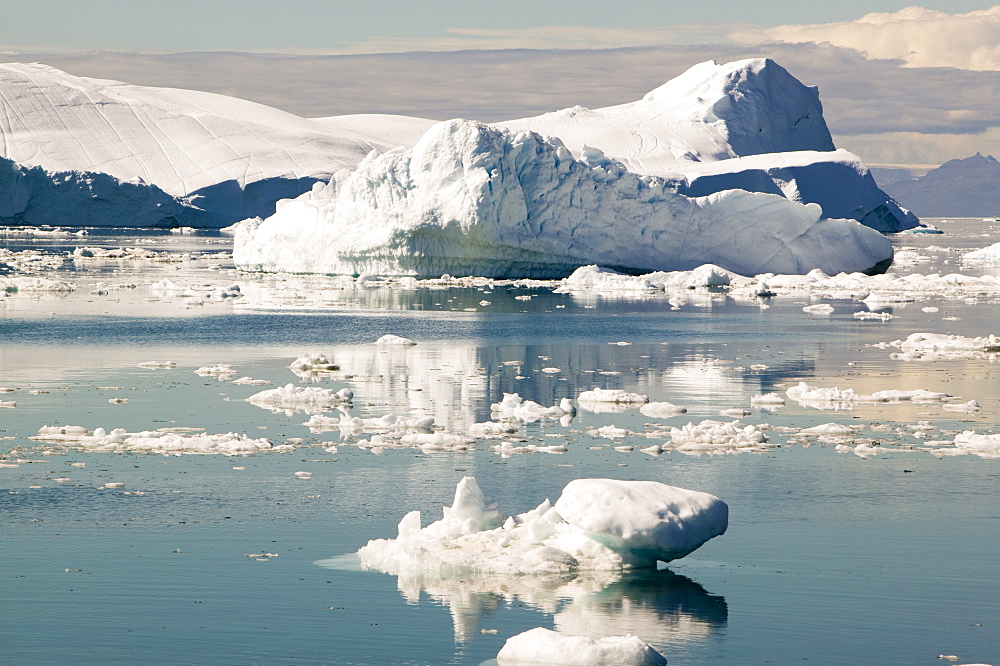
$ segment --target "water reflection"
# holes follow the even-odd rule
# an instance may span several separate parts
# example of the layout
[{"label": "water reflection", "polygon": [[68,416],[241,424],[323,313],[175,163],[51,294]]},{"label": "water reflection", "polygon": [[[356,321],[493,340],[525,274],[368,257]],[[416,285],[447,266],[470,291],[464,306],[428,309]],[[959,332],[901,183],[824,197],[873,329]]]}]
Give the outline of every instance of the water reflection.
[{"label": "water reflection", "polygon": [[[625,572],[598,571],[561,575],[540,575],[468,574],[464,576],[444,577],[432,572],[404,571],[397,576],[397,588],[407,604],[418,605],[423,598],[446,607],[452,617],[455,641],[460,645],[469,642],[485,628],[484,622],[505,608],[525,606],[552,618],[556,630],[570,634],[596,637],[633,634],[652,644],[661,651],[692,641],[712,640],[724,630],[728,620],[728,607],[724,597],[711,594],[695,581],[666,569]],[[351,555],[349,566],[345,557],[319,561],[317,565],[334,569],[356,569],[356,559]]]}]

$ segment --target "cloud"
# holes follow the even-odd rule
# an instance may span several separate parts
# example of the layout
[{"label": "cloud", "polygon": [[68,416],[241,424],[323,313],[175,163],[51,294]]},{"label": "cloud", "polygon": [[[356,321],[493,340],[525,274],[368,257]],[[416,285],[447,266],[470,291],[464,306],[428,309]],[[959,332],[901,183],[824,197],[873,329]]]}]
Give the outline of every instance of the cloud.
[{"label": "cloud", "polygon": [[787,25],[752,30],[738,29],[731,32],[729,37],[745,45],[761,44],[768,42],[829,44],[860,51],[870,58],[901,60],[906,67],[949,67],[975,71],[1000,71],[1000,5],[991,8],[960,14],[952,14],[916,7],[909,7],[893,13],[871,13],[851,22],[804,25]]}]

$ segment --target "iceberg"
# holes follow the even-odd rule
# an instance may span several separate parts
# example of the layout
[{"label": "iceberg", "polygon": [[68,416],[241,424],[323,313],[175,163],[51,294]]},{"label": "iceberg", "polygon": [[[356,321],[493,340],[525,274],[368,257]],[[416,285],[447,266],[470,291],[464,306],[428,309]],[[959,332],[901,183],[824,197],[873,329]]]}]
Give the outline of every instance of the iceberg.
[{"label": "iceberg", "polygon": [[[175,226],[222,227],[250,216],[272,214],[277,199],[298,196],[316,182],[329,179],[337,170],[357,164],[368,152],[393,147],[372,143],[348,128],[334,128],[266,106],[228,96],[188,90],[139,86],[116,81],[79,77],[39,63],[9,63],[0,65],[0,96],[4,113],[0,114],[0,156],[26,167],[39,167],[50,172],[101,172],[121,181],[149,183],[172,197],[184,198],[203,212],[199,219],[179,220]],[[143,226],[148,220],[123,217],[103,220],[100,226]],[[35,207],[47,205],[42,192],[36,192]],[[60,221],[61,225],[74,225],[76,221]],[[114,196],[129,196],[127,191]]]},{"label": "iceberg", "polygon": [[419,571],[438,574],[462,575],[466,573],[539,574],[566,573],[585,570],[615,570],[655,566],[657,561],[667,562],[686,556],[712,538],[724,533],[728,525],[728,505],[713,495],[650,481],[623,481],[607,479],[579,479],[569,482],[554,505],[547,500],[531,511],[501,520],[496,503],[486,497],[474,477],[465,477],[458,483],[452,507],[444,507],[443,518],[422,528],[419,510],[410,512],[400,521],[397,539],[374,539],[358,551],[363,568],[396,574]]},{"label": "iceberg", "polygon": [[450,274],[496,277],[561,278],[590,263],[629,273],[690,270],[708,262],[744,276],[767,272],[796,274],[819,268],[827,273],[884,270],[893,257],[890,243],[879,233],[852,220],[824,218],[819,204],[798,204],[778,195],[730,190],[693,198],[677,193],[667,178],[638,175],[593,149],[577,160],[559,139],[547,139],[531,131],[510,132],[463,119],[435,124],[412,149],[398,149],[365,158],[353,172],[342,171],[330,182],[280,206],[273,217],[242,221],[234,233],[234,262],[242,270],[278,272],[431,276]]}]

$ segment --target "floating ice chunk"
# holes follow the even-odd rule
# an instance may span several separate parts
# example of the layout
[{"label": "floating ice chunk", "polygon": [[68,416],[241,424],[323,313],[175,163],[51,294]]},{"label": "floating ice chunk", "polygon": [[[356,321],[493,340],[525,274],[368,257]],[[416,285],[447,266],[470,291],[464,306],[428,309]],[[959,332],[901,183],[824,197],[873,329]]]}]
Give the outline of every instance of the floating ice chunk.
[{"label": "floating ice chunk", "polygon": [[680,428],[672,427],[670,431],[670,448],[681,452],[702,453],[727,453],[739,450],[759,450],[769,442],[766,434],[755,425],[744,425],[737,420],[727,423],[711,420],[705,420],[698,424],[688,423]]},{"label": "floating ice chunk", "polygon": [[786,395],[803,406],[819,409],[853,409],[855,404],[897,403],[907,401],[918,402],[940,402],[953,397],[948,394],[928,391],[924,389],[906,390],[889,390],[879,391],[868,395],[856,393],[853,389],[825,388],[811,386],[803,382],[786,390]]},{"label": "floating ice chunk", "polygon": [[814,434],[823,435],[852,435],[856,432],[856,428],[842,424],[828,423],[801,429],[799,430],[799,434],[806,434],[810,435]]},{"label": "floating ice chunk", "polygon": [[954,448],[941,448],[930,451],[936,456],[975,455],[984,458],[1000,458],[1000,434],[978,434],[974,431],[968,430],[954,436]]},{"label": "floating ice chunk", "polygon": [[359,551],[363,567],[392,573],[423,571],[440,575],[459,575],[470,572],[490,572],[512,574],[535,574],[654,566],[657,560],[668,561],[687,555],[706,541],[725,532],[728,522],[728,506],[714,496],[650,481],[620,481],[605,479],[580,479],[569,483],[554,506],[547,500],[530,512],[507,518],[502,524],[495,504],[486,499],[473,477],[465,477],[459,484],[452,507],[445,507],[442,519],[421,529],[419,512],[411,512],[400,521],[398,539],[371,541]]},{"label": "floating ice chunk", "polygon": [[308,471],[298,471],[294,473],[295,477],[300,480],[311,480],[313,473]]},{"label": "floating ice chunk", "polygon": [[636,636],[613,636],[598,638],[569,635],[539,627],[508,638],[496,658],[500,666],[515,666],[531,664],[564,664],[576,666],[604,666],[610,664],[622,666],[657,666],[667,664],[667,660],[656,650]]},{"label": "floating ice chunk", "polygon": [[640,394],[628,392],[621,389],[602,389],[596,386],[593,390],[582,392],[576,400],[580,403],[611,403],[634,404],[644,404],[649,402],[648,396]]},{"label": "floating ice chunk", "polygon": [[820,314],[827,315],[831,314],[834,310],[833,306],[823,303],[819,304],[816,304],[803,307],[803,311],[812,314]]},{"label": "floating ice chunk", "polygon": [[120,427],[108,433],[102,428],[95,429],[93,433],[80,426],[43,426],[31,440],[73,445],[90,451],[160,453],[165,455],[202,454],[245,455],[259,451],[280,450],[267,439],[254,439],[241,434],[231,433],[212,435],[203,433],[187,435],[172,432],[150,431],[130,433]]},{"label": "floating ice chunk", "polygon": [[111,404],[123,404],[128,402],[128,398],[124,398],[118,397],[120,398],[111,398],[107,401]]},{"label": "floating ice chunk", "polygon": [[660,402],[652,402],[642,405],[639,410],[641,414],[651,418],[670,418],[687,412],[687,408],[682,406],[675,405],[669,402],[664,401]]},{"label": "floating ice chunk", "polygon": [[172,361],[147,361],[138,363],[137,367],[148,369],[168,369],[176,367],[176,363]]},{"label": "floating ice chunk", "polygon": [[971,413],[975,413],[981,410],[980,404],[975,400],[970,400],[969,402],[956,404],[952,403],[942,405],[942,409],[949,411]]},{"label": "floating ice chunk", "polygon": [[491,447],[491,450],[505,458],[511,457],[512,455],[519,454],[535,453],[536,452],[554,454],[560,454],[568,452],[569,448],[564,445],[541,445],[528,444],[520,446],[512,442],[504,441],[498,445]]},{"label": "floating ice chunk", "polygon": [[869,320],[888,321],[894,318],[893,314],[886,312],[859,311],[852,314],[855,319],[864,320]]},{"label": "floating ice chunk", "polygon": [[315,414],[304,424],[314,433],[321,433],[339,429],[344,434],[359,435],[365,432],[384,432],[393,436],[399,436],[412,432],[429,432],[434,425],[434,417],[401,417],[391,413],[378,417],[366,418],[354,417],[340,406],[341,412],[338,417],[329,417],[319,414]]},{"label": "floating ice chunk", "polygon": [[1000,243],[995,243],[986,247],[971,251],[962,255],[962,261],[972,264],[985,264],[989,265],[996,264],[1000,264]]},{"label": "floating ice chunk", "polygon": [[392,334],[387,334],[380,337],[375,343],[379,345],[412,346],[417,344],[416,342],[410,339]]},{"label": "floating ice chunk", "polygon": [[747,409],[743,408],[729,408],[727,409],[720,410],[720,415],[725,416],[739,418],[750,415],[751,411]]},{"label": "floating ice chunk", "polygon": [[0,277],[0,294],[4,293],[31,292],[71,292],[76,290],[76,285],[67,282],[38,277]]},{"label": "floating ice chunk", "polygon": [[480,438],[509,435],[518,431],[518,425],[507,422],[499,422],[489,421],[487,422],[477,423],[470,426],[468,432],[470,436]]},{"label": "floating ice chunk", "polygon": [[304,354],[293,361],[289,367],[293,370],[312,371],[334,371],[339,369],[339,366],[330,362],[326,356],[322,354]]},{"label": "floating ice chunk", "polygon": [[272,383],[268,380],[256,379],[248,376],[245,376],[232,381],[233,384],[242,385],[250,385],[257,386],[266,385]]},{"label": "floating ice chunk", "polygon": [[596,437],[602,437],[610,439],[620,439],[633,434],[631,431],[621,428],[609,424],[598,428],[587,431],[587,434]]},{"label": "floating ice chunk", "polygon": [[263,408],[282,411],[311,413],[330,410],[337,406],[349,403],[353,398],[353,393],[350,389],[344,388],[338,391],[317,387],[300,387],[288,382],[285,386],[259,392],[247,398],[247,402]]},{"label": "floating ice chunk", "polygon": [[915,360],[919,359],[930,360],[941,358],[983,358],[992,355],[1000,354],[1000,338],[993,334],[982,337],[966,337],[955,335],[923,333],[913,333],[905,339],[890,342],[886,345],[900,349],[900,353],[894,353],[891,357],[902,360]]},{"label": "floating ice chunk", "polygon": [[461,435],[442,432],[426,433],[415,432],[403,435],[401,442],[406,445],[419,447],[426,452],[437,451],[447,451],[451,450],[460,451],[466,450],[474,443],[474,439]]},{"label": "floating ice chunk", "polygon": [[514,419],[530,423],[543,418],[558,419],[575,415],[576,409],[570,399],[564,397],[558,406],[545,407],[536,402],[529,400],[525,400],[516,393],[504,393],[501,402],[491,404],[491,413],[503,418]]},{"label": "floating ice chunk", "polygon": [[779,406],[785,404],[785,400],[779,395],[775,393],[768,393],[766,394],[756,395],[751,397],[750,401],[752,405],[765,406],[769,405],[772,406]]},{"label": "floating ice chunk", "polygon": [[220,363],[214,365],[201,367],[194,371],[197,374],[201,376],[214,376],[220,379],[226,379],[230,378],[236,373],[230,364],[224,364]]},{"label": "floating ice chunk", "polygon": [[0,401],[0,408],[16,408],[16,401]]}]

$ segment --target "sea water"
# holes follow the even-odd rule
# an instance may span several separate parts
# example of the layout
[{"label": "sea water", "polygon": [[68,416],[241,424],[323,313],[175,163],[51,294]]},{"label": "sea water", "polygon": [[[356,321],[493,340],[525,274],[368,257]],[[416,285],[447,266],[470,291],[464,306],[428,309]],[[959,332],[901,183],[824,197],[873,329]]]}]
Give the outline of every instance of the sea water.
[{"label": "sea water", "polygon": [[[17,404],[0,410],[0,664],[139,663],[478,664],[493,659],[507,638],[538,625],[580,635],[638,634],[676,664],[892,664],[998,662],[1000,458],[931,454],[963,430],[1000,431],[1000,368],[991,357],[924,361],[895,360],[882,344],[919,331],[976,337],[998,332],[996,304],[989,296],[892,304],[886,321],[853,318],[865,306],[848,298],[785,297],[745,302],[706,289],[672,301],[664,294],[602,296],[554,294],[550,286],[357,287],[341,278],[247,275],[232,269],[226,236],[92,230],[88,237],[7,238],[3,247],[66,254],[76,247],[143,247],[165,253],[161,260],[69,260],[37,274],[77,284],[73,293],[17,292],[0,299],[0,400]],[[370,539],[394,537],[398,521],[412,509],[433,520],[451,500],[457,480],[472,475],[506,515],[529,510],[577,477],[654,480],[715,494],[730,504],[730,531],[661,571],[582,573],[564,577],[392,576],[362,569],[353,553]],[[687,413],[665,419],[645,417],[636,407],[579,412],[570,423],[541,419],[502,439],[478,440],[466,451],[370,447],[371,433],[310,430],[304,411],[261,409],[245,398],[288,383],[354,391],[352,415],[430,417],[448,433],[490,419],[490,404],[513,392],[547,406],[595,387],[623,389],[686,407]],[[46,425],[241,434],[267,438],[286,449],[240,457],[99,452],[28,439]],[[800,382],[868,394],[885,389],[926,389],[980,402],[980,412],[952,412],[935,403],[854,404],[833,411],[787,402],[773,412],[750,405],[753,395],[783,392]],[[994,269],[961,265],[960,252],[989,244],[997,229],[979,220],[936,221],[944,235],[899,235],[893,242],[916,261],[897,272],[985,274]],[[768,447],[754,452],[649,455],[639,450],[667,439],[663,430],[709,419],[731,422],[733,408],[748,411],[739,421],[767,428]],[[299,354],[323,352],[340,370],[299,377],[287,367]],[[798,429],[828,423],[857,426],[847,439],[796,436]],[[492,449],[503,440],[518,446],[565,445],[567,452],[502,455]],[[372,343],[388,332],[413,339],[416,346],[385,348]],[[193,372],[219,362],[234,367],[229,379]],[[834,306],[829,315],[802,311],[818,301]],[[611,424],[626,433],[610,440],[595,431]],[[268,385],[233,384],[239,376],[269,381]],[[172,362],[172,368],[137,367],[148,361]],[[235,284],[244,296],[215,296]]]}]

